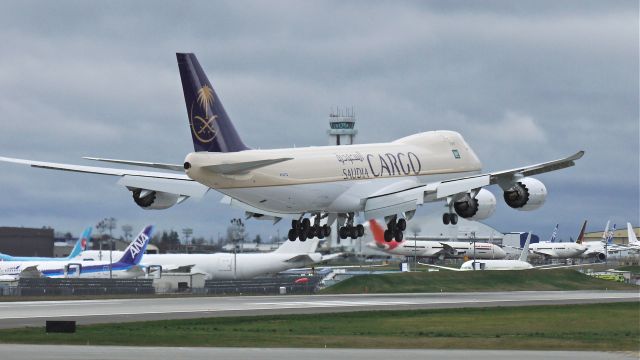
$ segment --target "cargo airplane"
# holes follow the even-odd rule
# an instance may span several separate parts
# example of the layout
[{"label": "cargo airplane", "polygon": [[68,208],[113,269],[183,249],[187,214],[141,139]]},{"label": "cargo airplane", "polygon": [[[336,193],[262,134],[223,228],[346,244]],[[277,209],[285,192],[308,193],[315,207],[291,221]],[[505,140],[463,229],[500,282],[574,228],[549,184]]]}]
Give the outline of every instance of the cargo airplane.
[{"label": "cargo airplane", "polygon": [[[362,215],[365,220],[385,218],[384,239],[401,241],[405,230],[417,207],[427,202],[444,201],[448,206],[442,217],[444,224],[456,224],[459,217],[477,220],[488,218],[495,211],[496,199],[485,187],[496,184],[502,189],[505,202],[514,209],[525,211],[536,209],[543,205],[547,194],[546,186],[532,176],[573,166],[584,155],[583,150],[562,159],[495,172],[481,173],[482,163],[470,146],[459,133],[451,131],[431,131],[415,134],[385,143],[310,147],[263,150],[249,148],[240,137],[194,54],[178,52],[177,59],[186,105],[188,120],[195,151],[187,154],[183,164],[173,164],[100,158],[86,158],[90,160],[152,168],[156,171],[144,171],[64,164],[0,157],[0,161],[23,164],[41,168],[119,176],[118,183],[132,192],[134,202],[144,209],[165,209],[180,203],[189,197],[200,198],[211,188],[224,194],[223,202],[244,210],[248,217],[278,221],[284,218],[292,219],[288,236],[290,240],[329,236],[331,224],[338,223],[340,238],[364,236],[364,226],[356,223],[356,217]],[[321,226],[320,219],[327,219]]]}]

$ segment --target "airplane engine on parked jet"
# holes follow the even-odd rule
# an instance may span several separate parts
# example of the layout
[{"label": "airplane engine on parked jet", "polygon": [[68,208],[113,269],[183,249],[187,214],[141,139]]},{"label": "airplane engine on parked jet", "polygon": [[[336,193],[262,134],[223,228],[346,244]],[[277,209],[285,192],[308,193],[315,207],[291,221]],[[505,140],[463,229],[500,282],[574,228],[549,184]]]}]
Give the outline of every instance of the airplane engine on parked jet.
[{"label": "airplane engine on parked jet", "polygon": [[545,185],[537,179],[531,178],[523,178],[517,182],[514,186],[504,192],[504,201],[512,208],[523,211],[528,211],[537,209],[543,205],[545,201],[547,193]]},{"label": "airplane engine on parked jet", "polygon": [[181,202],[181,196],[177,194],[141,189],[132,190],[134,200],[137,205],[146,210],[157,210],[166,209],[180,202]]},{"label": "airplane engine on parked jet", "polygon": [[454,202],[454,210],[459,216],[469,220],[482,220],[491,216],[495,210],[496,206],[496,198],[489,190],[481,189],[475,197],[474,199],[468,194]]}]

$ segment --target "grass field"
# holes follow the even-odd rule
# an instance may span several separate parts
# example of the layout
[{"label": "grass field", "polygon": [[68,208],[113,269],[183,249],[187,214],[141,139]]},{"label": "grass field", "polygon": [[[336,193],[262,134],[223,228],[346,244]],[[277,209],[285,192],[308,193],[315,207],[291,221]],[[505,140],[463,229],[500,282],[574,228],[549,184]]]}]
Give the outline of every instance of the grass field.
[{"label": "grass field", "polygon": [[640,290],[637,286],[623,284],[591,277],[570,269],[553,270],[501,271],[481,271],[457,272],[449,271],[398,273],[394,274],[368,275],[353,277],[321,291],[321,294],[356,293],[432,292],[499,291],[531,291],[554,290]]},{"label": "grass field", "polygon": [[333,314],[214,318],[80,326],[75,334],[46,334],[43,328],[31,328],[0,330],[0,342],[9,343],[83,344],[100,345],[284,347],[415,348],[536,349],[591,350],[614,351],[639,351],[640,303],[633,303],[522,307],[360,312]]},{"label": "grass field", "polygon": [[629,271],[636,274],[640,274],[640,266],[636,265],[633,265],[629,266],[625,266],[617,268],[617,270],[624,271]]}]

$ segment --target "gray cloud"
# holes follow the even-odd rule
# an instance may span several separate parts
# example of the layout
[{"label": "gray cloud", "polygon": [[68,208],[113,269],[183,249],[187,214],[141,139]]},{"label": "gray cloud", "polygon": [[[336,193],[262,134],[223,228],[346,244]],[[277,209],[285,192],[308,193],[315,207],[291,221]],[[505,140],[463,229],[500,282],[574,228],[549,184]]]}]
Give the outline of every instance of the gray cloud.
[{"label": "gray cloud", "polygon": [[[638,4],[634,2],[435,2],[332,2],[302,3],[290,1],[250,2],[111,2],[105,3],[31,1],[6,3],[0,16],[0,105],[2,119],[0,155],[84,164],[80,157],[88,155],[180,163],[191,146],[174,52],[195,51],[247,144],[262,148],[326,144],[327,113],[337,105],[354,106],[359,117],[359,142],[387,141],[416,132],[435,129],[451,129],[463,133],[489,171],[552,159],[583,149],[588,153],[575,168],[541,176],[551,191],[547,205],[535,213],[517,213],[502,205],[489,223],[504,231],[530,227],[543,233],[557,220],[575,228],[583,217],[591,218],[596,228],[607,220],[639,222]],[[116,216],[129,223],[157,222],[160,227],[194,227],[197,233],[208,236],[223,232],[229,218],[242,213],[218,204],[219,195],[211,192],[202,203],[188,202],[165,212],[146,212],[136,208],[127,192],[113,185],[114,179],[40,171],[2,164],[2,223],[36,226],[49,225],[73,232],[106,216]],[[251,222],[251,231],[276,232],[270,224]]]}]

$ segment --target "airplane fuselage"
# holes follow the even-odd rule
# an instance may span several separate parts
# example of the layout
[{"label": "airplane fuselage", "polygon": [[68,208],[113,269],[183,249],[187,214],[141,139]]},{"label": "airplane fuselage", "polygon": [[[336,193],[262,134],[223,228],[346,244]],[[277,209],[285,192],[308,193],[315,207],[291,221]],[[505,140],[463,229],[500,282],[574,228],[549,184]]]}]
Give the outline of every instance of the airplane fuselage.
[{"label": "airplane fuselage", "polygon": [[530,244],[529,248],[533,253],[541,255],[546,257],[553,258],[569,258],[578,257],[587,250],[587,247],[583,245],[575,243],[554,243],[546,242],[544,243],[538,243]]},{"label": "airplane fuselage", "polygon": [[462,270],[473,270],[475,265],[475,270],[521,270],[532,269],[533,267],[531,264],[525,261],[517,260],[485,260],[475,261],[471,260],[462,264],[460,268]]},{"label": "airplane fuselage", "polygon": [[[379,194],[403,190],[429,183],[477,173],[481,170],[481,162],[459,133],[448,131],[431,131],[410,136],[388,143],[297,148],[270,150],[250,150],[228,153],[197,152],[188,154],[184,162],[190,165],[186,173],[192,179],[261,210],[279,213],[327,212],[339,213],[363,210],[364,204],[362,199]],[[288,159],[274,164],[238,173],[223,173],[211,171],[211,166],[252,162],[271,159]]]},{"label": "airplane fuselage", "polygon": [[[474,257],[474,247],[472,242],[445,242],[417,240],[405,240],[398,244],[395,243],[387,248],[382,250],[390,254],[408,256],[429,257],[442,257],[453,258]],[[503,259],[507,254],[499,247],[494,244],[477,242],[475,248],[475,259]],[[454,253],[449,253],[443,244],[447,245],[453,249]]]}]

